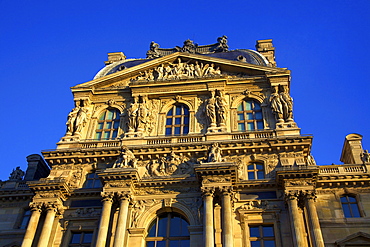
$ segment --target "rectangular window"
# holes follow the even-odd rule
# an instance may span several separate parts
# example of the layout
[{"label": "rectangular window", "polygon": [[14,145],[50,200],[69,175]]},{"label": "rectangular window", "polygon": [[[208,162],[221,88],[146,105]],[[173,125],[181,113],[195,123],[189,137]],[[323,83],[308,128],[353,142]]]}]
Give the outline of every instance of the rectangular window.
[{"label": "rectangular window", "polygon": [[71,240],[69,246],[70,247],[90,247],[92,243],[93,237],[93,232],[91,231],[86,231],[82,232],[72,232]]},{"label": "rectangular window", "polygon": [[275,239],[273,225],[251,225],[249,226],[250,240],[250,246],[253,247],[275,247]]}]

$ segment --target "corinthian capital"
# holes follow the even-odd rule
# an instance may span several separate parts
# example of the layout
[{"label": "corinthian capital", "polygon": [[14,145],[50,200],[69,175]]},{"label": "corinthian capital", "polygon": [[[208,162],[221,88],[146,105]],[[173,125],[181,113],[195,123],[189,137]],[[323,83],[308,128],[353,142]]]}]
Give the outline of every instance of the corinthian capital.
[{"label": "corinthian capital", "polygon": [[131,200],[131,192],[129,191],[119,191],[121,192],[117,192],[117,196],[118,200]]},{"label": "corinthian capital", "polygon": [[41,212],[43,203],[41,202],[30,202],[29,205],[30,210],[33,211],[37,211]]},{"label": "corinthian capital", "polygon": [[102,200],[102,202],[108,201],[109,202],[113,202],[113,198],[114,194],[113,192],[101,192]]},{"label": "corinthian capital", "polygon": [[202,187],[201,189],[202,195],[203,197],[212,196],[213,196],[214,192],[215,192],[215,188],[213,187]]}]

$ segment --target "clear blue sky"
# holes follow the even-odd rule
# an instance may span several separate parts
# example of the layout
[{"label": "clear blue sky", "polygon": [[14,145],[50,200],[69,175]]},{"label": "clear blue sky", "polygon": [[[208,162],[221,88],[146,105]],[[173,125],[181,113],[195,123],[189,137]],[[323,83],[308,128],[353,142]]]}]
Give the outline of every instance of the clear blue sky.
[{"label": "clear blue sky", "polygon": [[73,100],[69,87],[91,80],[96,72],[104,66],[108,52],[123,51],[128,58],[144,58],[151,41],[157,41],[164,49],[180,45],[188,38],[201,45],[214,43],[219,36],[227,34],[230,49],[245,48],[254,49],[256,40],[272,38],[276,51],[277,66],[292,69],[291,95],[294,99],[294,113],[295,119],[303,134],[313,134],[313,154],[318,164],[339,163],[344,137],[351,132],[364,135],[363,147],[370,150],[369,109],[370,81],[369,77],[370,57],[370,0],[351,1],[347,0],[279,1],[217,1],[114,1],[68,1],[0,1],[0,54],[1,110],[3,118],[1,122],[0,162],[1,166],[0,179],[6,180],[12,169],[19,165],[24,171],[27,165],[26,156],[47,149],[54,149],[56,144],[65,133],[66,116],[73,107]]}]

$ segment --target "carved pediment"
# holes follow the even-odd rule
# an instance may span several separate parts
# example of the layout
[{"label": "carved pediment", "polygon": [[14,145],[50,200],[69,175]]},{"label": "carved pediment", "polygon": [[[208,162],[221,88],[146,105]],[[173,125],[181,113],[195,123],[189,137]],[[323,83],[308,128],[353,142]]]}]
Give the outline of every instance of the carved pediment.
[{"label": "carved pediment", "polygon": [[182,52],[176,52],[169,55],[154,59],[142,61],[134,66],[125,68],[116,72],[73,87],[72,89],[91,88],[121,88],[129,86],[136,83],[172,81],[206,78],[245,78],[253,76],[263,76],[267,73],[290,73],[285,69],[268,67],[249,63],[222,58]]},{"label": "carved pediment", "polygon": [[370,244],[370,234],[369,234],[362,232],[359,232],[352,234],[340,240],[336,241],[337,246],[341,247],[348,246],[369,246]]}]

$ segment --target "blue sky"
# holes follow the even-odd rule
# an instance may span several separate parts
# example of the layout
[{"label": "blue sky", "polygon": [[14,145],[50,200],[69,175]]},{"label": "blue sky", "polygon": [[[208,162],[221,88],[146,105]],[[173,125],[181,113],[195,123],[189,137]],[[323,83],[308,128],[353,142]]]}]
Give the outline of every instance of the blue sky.
[{"label": "blue sky", "polygon": [[312,134],[314,138],[312,152],[318,164],[340,164],[339,160],[344,139],[348,133],[358,133],[364,135],[363,144],[364,149],[370,149],[369,110],[370,80],[368,74],[370,63],[370,0],[350,1],[346,0],[298,1],[160,1],[83,1],[0,1],[0,79],[2,96],[0,102],[3,119],[0,125],[2,138],[0,144],[1,166],[0,179],[6,180],[14,167],[19,166],[25,171],[27,165],[26,156],[49,149],[55,149],[56,144],[65,133],[66,118],[73,105],[73,99],[69,88],[77,84],[91,80],[97,71],[103,67],[109,52],[123,51],[128,58],[144,58],[151,41],[157,41],[164,49],[180,45],[188,38],[201,45],[215,43],[218,36],[227,35],[230,49],[244,48],[254,49],[256,40],[272,38],[276,51],[277,66],[292,70],[291,94],[294,99],[294,117],[303,134]]}]

